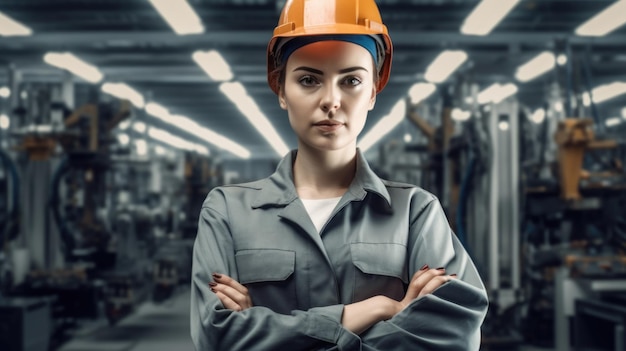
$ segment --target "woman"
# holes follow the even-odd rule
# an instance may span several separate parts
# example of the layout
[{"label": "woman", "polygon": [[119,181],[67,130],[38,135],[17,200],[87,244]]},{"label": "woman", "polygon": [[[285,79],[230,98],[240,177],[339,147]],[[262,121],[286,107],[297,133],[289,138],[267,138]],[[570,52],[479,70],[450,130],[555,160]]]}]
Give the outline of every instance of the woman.
[{"label": "woman", "polygon": [[268,48],[268,79],[298,138],[298,149],[284,157],[273,176],[256,182],[219,187],[210,192],[202,207],[194,252],[192,284],[191,331],[196,350],[477,350],[480,343],[480,327],[487,308],[486,293],[476,269],[451,230],[439,203],[434,196],[418,187],[381,180],[371,170],[355,144],[368,115],[389,77],[392,47],[374,0],[296,0],[287,2]]}]

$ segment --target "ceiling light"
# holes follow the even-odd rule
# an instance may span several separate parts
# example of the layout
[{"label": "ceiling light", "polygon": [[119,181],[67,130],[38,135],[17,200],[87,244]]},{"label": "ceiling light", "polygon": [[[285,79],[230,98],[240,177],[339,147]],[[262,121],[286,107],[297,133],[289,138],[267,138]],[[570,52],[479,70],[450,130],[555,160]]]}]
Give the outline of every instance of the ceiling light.
[{"label": "ceiling light", "polygon": [[515,6],[520,0],[484,0],[479,3],[465,20],[460,30],[462,34],[469,35],[478,35],[483,36],[489,34]]},{"label": "ceiling light", "polygon": [[496,104],[517,93],[518,89],[516,85],[511,83],[503,85],[495,83],[490,86],[478,94],[478,101],[480,104],[484,104],[492,102]]},{"label": "ceiling light", "polygon": [[403,138],[405,143],[410,143],[412,141],[412,137],[410,133],[405,133],[404,138]]},{"label": "ceiling light", "polygon": [[28,36],[33,34],[31,29],[16,21],[4,14],[4,13],[0,12],[0,36]]},{"label": "ceiling light", "polygon": [[0,97],[3,98],[8,98],[10,97],[11,93],[10,89],[7,87],[0,87]]},{"label": "ceiling light", "polygon": [[156,145],[154,149],[155,150],[155,154],[159,156],[165,156],[167,152],[166,152],[165,148],[160,145]]},{"label": "ceiling light", "polygon": [[137,132],[141,134],[145,133],[147,129],[147,127],[145,123],[140,121],[133,123],[133,129]]},{"label": "ceiling light", "polygon": [[530,81],[547,72],[555,67],[556,60],[554,54],[546,51],[541,53],[523,65],[519,66],[515,74],[516,79],[522,82],[526,82]]},{"label": "ceiling light", "polygon": [[431,83],[416,83],[410,88],[408,93],[410,97],[412,104],[417,104],[425,100],[436,91],[436,86]]},{"label": "ceiling light", "polygon": [[146,105],[146,112],[162,121],[209,142],[214,145],[220,148],[230,152],[237,156],[245,159],[249,158],[251,154],[247,149],[227,138],[222,136],[207,128],[203,127],[188,117],[180,115],[171,115],[169,111],[165,107],[153,102],[151,102]]},{"label": "ceiling light", "polygon": [[563,54],[558,55],[558,56],[556,61],[558,65],[563,66],[568,62],[568,60],[567,55]]},{"label": "ceiling light", "polygon": [[204,27],[201,20],[193,9],[186,0],[149,0],[159,13],[178,35],[197,34],[204,32]]},{"label": "ceiling light", "polygon": [[109,94],[122,99],[129,100],[132,104],[138,108],[143,108],[145,103],[143,95],[142,95],[132,88],[127,85],[123,83],[106,83],[102,85],[102,91]]},{"label": "ceiling light", "polygon": [[210,155],[210,152],[208,148],[199,144],[194,144],[193,146],[193,150],[200,154],[208,156]]},{"label": "ceiling light", "polygon": [[452,120],[453,119],[460,122],[467,121],[471,117],[471,113],[470,111],[466,111],[458,108],[454,108],[451,113]]},{"label": "ceiling light", "polygon": [[171,115],[168,122],[177,127],[204,140],[205,140],[220,148],[230,152],[239,157],[246,159],[250,158],[250,152],[245,148],[239,144],[207,128],[201,126],[186,116],[176,115]]},{"label": "ceiling light", "polygon": [[129,136],[127,134],[123,133],[122,133],[117,136],[120,145],[125,146],[129,144],[130,140]]},{"label": "ceiling light", "polygon": [[162,120],[166,121],[170,114],[167,108],[166,108],[159,104],[152,102],[150,102],[146,104],[145,109],[147,113]]},{"label": "ceiling light", "polygon": [[614,117],[606,119],[605,123],[607,127],[613,127],[618,125],[621,124],[622,120],[621,118],[617,117]]},{"label": "ceiling light", "polygon": [[368,133],[358,142],[358,147],[364,152],[381,140],[386,135],[396,127],[405,118],[406,112],[406,103],[404,99],[400,99],[393,107],[389,114],[380,119],[376,125],[372,127]]},{"label": "ceiling light", "polygon": [[137,152],[137,154],[140,156],[146,156],[148,152],[148,146],[147,142],[143,139],[138,139],[134,142]]},{"label": "ceiling light", "polygon": [[64,69],[85,80],[92,83],[97,83],[101,81],[104,76],[98,68],[83,61],[71,53],[60,53],[52,52],[44,55],[44,61],[53,66]]},{"label": "ceiling light", "polygon": [[437,57],[428,67],[425,74],[425,79],[434,83],[439,83],[443,82],[467,60],[467,52],[460,50],[445,50],[437,56]]},{"label": "ceiling light", "polygon": [[10,118],[5,114],[0,114],[0,129],[7,130],[10,126]]},{"label": "ceiling light", "polygon": [[575,29],[575,33],[580,36],[604,36],[608,34],[626,23],[626,0],[620,0],[615,2],[593,17]]},{"label": "ceiling light", "polygon": [[554,110],[559,113],[564,111],[564,106],[562,102],[560,101],[556,101],[558,102],[555,102],[553,106],[554,106]]},{"label": "ceiling light", "polygon": [[538,108],[540,109],[535,110],[535,112],[531,115],[530,120],[535,123],[537,124],[541,124],[545,119],[546,113],[544,109],[542,108]]},{"label": "ceiling light", "polygon": [[255,102],[247,93],[243,85],[238,82],[226,82],[221,84],[219,88],[222,93],[226,95],[239,110],[252,124],[257,130],[268,142],[272,147],[281,157],[288,153],[289,149],[267,118],[261,111]]},{"label": "ceiling light", "polygon": [[498,124],[499,129],[502,131],[508,131],[510,129],[510,125],[508,121],[500,121]]},{"label": "ceiling light", "polygon": [[212,80],[217,81],[228,81],[232,79],[233,75],[229,65],[217,51],[213,50],[207,52],[203,51],[197,51],[193,53],[192,57],[195,62],[203,69]]},{"label": "ceiling light", "polygon": [[591,106],[591,98],[589,92],[584,92],[582,95],[582,101],[584,106],[587,107]]},{"label": "ceiling light", "polygon": [[130,126],[130,122],[129,120],[125,120],[121,122],[120,122],[118,126],[119,129],[122,130],[126,130]]},{"label": "ceiling light", "polygon": [[626,82],[613,82],[613,83],[602,85],[597,87],[593,89],[591,95],[594,103],[600,103],[606,101],[623,94],[626,94]]},{"label": "ceiling light", "polygon": [[154,127],[150,127],[148,131],[148,136],[153,139],[179,149],[189,150],[193,150],[193,144],[190,142],[184,139],[174,135],[164,130]]}]

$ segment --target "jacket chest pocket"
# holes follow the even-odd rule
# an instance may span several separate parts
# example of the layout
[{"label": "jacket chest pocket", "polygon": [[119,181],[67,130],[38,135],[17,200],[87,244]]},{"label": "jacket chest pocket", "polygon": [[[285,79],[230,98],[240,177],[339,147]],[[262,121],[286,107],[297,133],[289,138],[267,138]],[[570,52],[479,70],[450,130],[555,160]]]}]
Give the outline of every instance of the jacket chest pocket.
[{"label": "jacket chest pocket", "polygon": [[287,314],[297,306],[295,279],[294,275],[295,267],[295,251],[272,249],[248,249],[236,252],[235,259],[240,283],[247,287],[254,306],[264,306],[269,308],[278,313]]},{"label": "jacket chest pocket", "polygon": [[394,299],[399,300],[404,297],[406,284],[408,283],[408,271],[406,261],[406,257],[407,251],[405,246],[399,244],[387,243],[350,243],[350,250],[353,264],[355,267],[354,296],[354,301],[359,301],[377,295],[382,294]]}]

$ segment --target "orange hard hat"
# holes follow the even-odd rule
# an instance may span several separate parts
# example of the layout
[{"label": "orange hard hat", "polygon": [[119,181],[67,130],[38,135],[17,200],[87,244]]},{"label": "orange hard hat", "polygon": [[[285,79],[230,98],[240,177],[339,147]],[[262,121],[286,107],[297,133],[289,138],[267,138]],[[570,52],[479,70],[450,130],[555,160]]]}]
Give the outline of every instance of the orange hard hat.
[{"label": "orange hard hat", "polygon": [[374,0],[287,0],[267,49],[267,71],[270,88],[277,94],[279,93],[279,85],[278,76],[273,74],[280,63],[279,59],[278,46],[282,38],[289,38],[307,36],[341,34],[368,35],[374,37],[381,45],[384,59],[379,69],[379,80],[377,86],[377,92],[382,91],[389,79],[393,50],[387,27],[383,24],[379,10]]}]

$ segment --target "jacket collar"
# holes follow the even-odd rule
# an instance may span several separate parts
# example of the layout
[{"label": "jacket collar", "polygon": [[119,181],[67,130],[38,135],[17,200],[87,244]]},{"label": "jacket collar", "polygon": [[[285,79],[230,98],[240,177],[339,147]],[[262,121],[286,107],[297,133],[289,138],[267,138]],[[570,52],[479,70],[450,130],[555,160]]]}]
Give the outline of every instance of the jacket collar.
[{"label": "jacket collar", "polygon": [[[252,204],[252,208],[257,208],[269,206],[285,206],[292,202],[298,198],[293,179],[293,164],[298,150],[293,150],[280,161],[275,172],[269,177],[261,181],[259,195]],[[390,196],[382,180],[371,170],[360,149],[357,149],[357,164],[356,175],[345,196],[350,196],[352,200],[362,201],[369,192],[381,199],[387,212],[391,210],[391,203]]]}]

